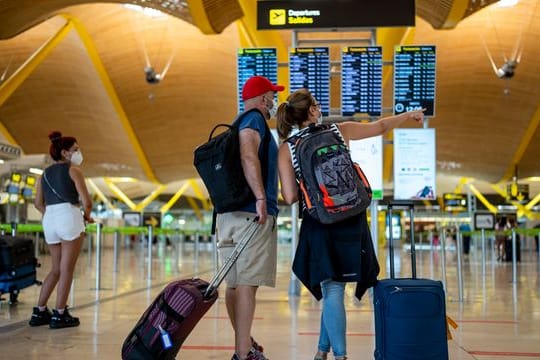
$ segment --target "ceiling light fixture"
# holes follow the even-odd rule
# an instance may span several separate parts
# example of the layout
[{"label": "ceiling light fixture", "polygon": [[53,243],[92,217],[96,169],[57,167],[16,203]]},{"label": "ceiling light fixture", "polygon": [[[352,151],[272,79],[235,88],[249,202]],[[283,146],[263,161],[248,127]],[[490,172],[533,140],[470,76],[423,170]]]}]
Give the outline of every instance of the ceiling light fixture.
[{"label": "ceiling light fixture", "polygon": [[43,170],[39,168],[29,168],[29,170],[28,171],[33,174],[37,175],[41,175],[43,174]]},{"label": "ceiling light fixture", "polygon": [[130,177],[111,177],[109,179],[116,183],[124,183],[137,182],[137,179]]},{"label": "ceiling light fixture", "polygon": [[512,7],[518,4],[519,0],[501,0],[498,2],[498,6],[501,7]]},{"label": "ceiling light fixture", "polygon": [[166,17],[164,13],[158,10],[151,8],[141,6],[132,4],[124,4],[123,6],[128,9],[136,11],[153,18],[161,18]]}]

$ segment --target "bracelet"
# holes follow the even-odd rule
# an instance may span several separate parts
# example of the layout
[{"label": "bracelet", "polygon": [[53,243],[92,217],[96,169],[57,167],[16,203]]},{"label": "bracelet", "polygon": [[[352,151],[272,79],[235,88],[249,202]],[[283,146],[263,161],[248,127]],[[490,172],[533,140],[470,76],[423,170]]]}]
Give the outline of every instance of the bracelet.
[{"label": "bracelet", "polygon": [[257,198],[256,201],[264,201],[267,199],[263,198]]}]

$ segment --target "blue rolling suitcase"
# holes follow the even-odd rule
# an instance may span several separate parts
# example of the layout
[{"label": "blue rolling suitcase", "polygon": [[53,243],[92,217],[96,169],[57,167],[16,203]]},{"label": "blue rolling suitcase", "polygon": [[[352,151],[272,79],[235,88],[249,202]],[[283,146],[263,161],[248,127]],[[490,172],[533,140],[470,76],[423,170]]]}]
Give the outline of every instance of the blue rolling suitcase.
[{"label": "blue rolling suitcase", "polygon": [[32,239],[19,237],[0,236],[0,295],[8,293],[10,294],[9,300],[10,304],[16,304],[20,290],[35,284],[42,284],[36,278],[36,269],[39,265],[34,255],[34,248]]},{"label": "blue rolling suitcase", "polygon": [[417,279],[416,274],[416,262],[414,238],[413,206],[412,202],[388,204],[390,220],[392,215],[392,208],[398,206],[406,206],[410,213],[412,274],[412,278],[404,278],[396,279],[394,272],[394,254],[392,240],[392,229],[390,224],[389,254],[390,260],[390,278],[379,281],[374,288],[375,341],[376,340],[374,356],[376,360],[448,360],[447,328],[445,295],[442,282],[428,279]]}]

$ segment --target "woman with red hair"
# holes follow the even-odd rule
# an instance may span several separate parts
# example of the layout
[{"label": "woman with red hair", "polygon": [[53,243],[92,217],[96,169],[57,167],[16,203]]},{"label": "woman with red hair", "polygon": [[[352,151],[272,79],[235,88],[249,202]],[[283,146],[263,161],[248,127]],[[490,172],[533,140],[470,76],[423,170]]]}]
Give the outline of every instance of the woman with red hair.
[{"label": "woman with red hair", "polygon": [[[71,316],[67,308],[67,301],[71,286],[75,267],[85,236],[85,222],[89,223],[94,222],[90,215],[92,208],[92,202],[86,186],[83,174],[79,166],[83,159],[82,154],[75,138],[63,136],[60,132],[54,131],[49,136],[51,143],[49,151],[50,155],[55,162],[46,169],[37,183],[36,190],[35,206],[44,215],[42,220],[44,236],[52,259],[52,266],[42,285],[38,301],[38,307],[34,307],[32,316],[29,322],[30,326],[48,325],[52,329],[79,326],[79,318]],[[47,303],[55,287],[57,287],[56,305],[52,312],[47,308]]]}]

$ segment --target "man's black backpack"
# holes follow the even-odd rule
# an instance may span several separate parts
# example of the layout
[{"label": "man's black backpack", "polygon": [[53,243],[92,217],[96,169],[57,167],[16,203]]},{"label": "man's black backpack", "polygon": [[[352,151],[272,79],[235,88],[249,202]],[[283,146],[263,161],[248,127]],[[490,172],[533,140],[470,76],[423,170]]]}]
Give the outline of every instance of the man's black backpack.
[{"label": "man's black backpack", "polygon": [[371,202],[372,192],[368,180],[358,165],[352,161],[349,151],[339,130],[336,125],[312,125],[287,140],[295,173],[304,202],[305,207],[310,216],[324,224],[331,224],[364,212]]},{"label": "man's black backpack", "polygon": [[[239,125],[242,118],[247,114],[258,109],[252,109],[238,115],[232,125],[220,124],[214,127],[209,136],[208,142],[197,147],[194,152],[194,164],[208,191],[211,200],[217,213],[223,213],[238,210],[254,200],[254,196],[245,178],[240,158]],[[266,178],[268,158],[268,145],[271,135],[265,120],[266,130],[262,139],[263,149],[263,157],[261,165],[263,180]],[[213,138],[214,133],[221,126],[229,129]]]}]

